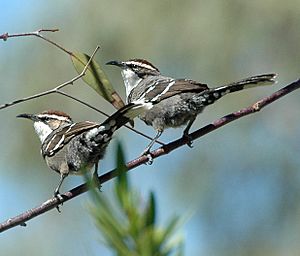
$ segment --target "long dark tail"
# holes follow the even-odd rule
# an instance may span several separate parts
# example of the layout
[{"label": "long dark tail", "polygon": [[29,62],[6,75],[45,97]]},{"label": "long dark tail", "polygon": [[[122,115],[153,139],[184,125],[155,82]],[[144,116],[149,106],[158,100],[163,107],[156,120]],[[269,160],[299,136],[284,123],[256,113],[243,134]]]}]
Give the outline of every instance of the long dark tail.
[{"label": "long dark tail", "polygon": [[261,86],[270,85],[275,83],[276,74],[270,73],[272,74],[265,74],[253,76],[242,80],[225,85],[220,87],[214,88],[215,92],[218,92],[223,93],[221,92],[229,93],[237,91],[254,87]]},{"label": "long dark tail", "polygon": [[208,105],[211,104],[218,99],[227,94],[245,89],[261,86],[270,85],[276,83],[275,79],[277,75],[273,73],[269,73],[271,74],[265,74],[253,76],[245,79],[215,88],[212,88],[208,91],[202,92],[204,93],[199,95],[204,98],[202,99],[203,103]]},{"label": "long dark tail", "polygon": [[105,127],[103,131],[110,131],[111,135],[114,131],[118,129],[124,125],[128,122],[132,120],[139,115],[152,108],[153,107],[153,103],[149,102],[145,103],[146,102],[131,102],[117,111],[112,115],[105,120],[100,126],[101,126]]}]

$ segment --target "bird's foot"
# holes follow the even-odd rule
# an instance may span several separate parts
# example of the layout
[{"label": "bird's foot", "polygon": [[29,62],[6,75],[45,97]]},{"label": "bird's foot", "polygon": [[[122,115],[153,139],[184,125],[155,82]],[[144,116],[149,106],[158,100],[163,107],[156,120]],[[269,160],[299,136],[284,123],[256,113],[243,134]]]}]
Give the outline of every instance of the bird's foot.
[{"label": "bird's foot", "polygon": [[186,143],[188,147],[193,148],[193,141],[192,137],[188,134],[184,133],[182,137],[183,137],[183,139],[187,141]]},{"label": "bird's foot", "polygon": [[102,191],[101,189],[102,187],[100,180],[98,176],[98,174],[93,174],[93,178],[96,189],[97,187],[101,193]]},{"label": "bird's foot", "polygon": [[150,149],[145,149],[147,150],[144,150],[140,156],[143,157],[141,156],[146,156],[148,160],[147,161],[145,164],[150,165],[153,163],[153,157],[150,151],[148,150]]},{"label": "bird's foot", "polygon": [[61,211],[59,207],[63,205],[64,196],[63,195],[58,192],[60,191],[55,191],[54,193],[54,197],[60,201],[61,203],[60,204],[56,206],[57,211],[60,213],[61,213]]}]

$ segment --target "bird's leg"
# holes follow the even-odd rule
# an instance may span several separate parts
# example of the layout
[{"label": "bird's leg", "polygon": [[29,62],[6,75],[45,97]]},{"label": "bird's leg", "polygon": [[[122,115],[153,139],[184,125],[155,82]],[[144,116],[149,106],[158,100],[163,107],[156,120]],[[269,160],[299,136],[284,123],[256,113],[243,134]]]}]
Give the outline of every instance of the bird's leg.
[{"label": "bird's leg", "polygon": [[98,176],[98,163],[99,162],[95,163],[95,166],[93,174],[93,179],[95,183],[97,188],[99,188],[100,192],[101,190],[101,183]]},{"label": "bird's leg", "polygon": [[62,196],[59,191],[62,184],[64,180],[68,175],[69,174],[61,173],[60,179],[59,183],[54,192],[54,196],[60,198],[62,198]]},{"label": "bird's leg", "polygon": [[156,141],[161,135],[163,131],[160,131],[160,129],[152,140],[144,150],[141,155],[143,156],[146,155],[148,159],[147,164],[151,165],[153,162],[153,158],[150,152],[150,151],[152,147]]},{"label": "bird's leg", "polygon": [[193,118],[189,120],[187,125],[183,132],[183,136],[182,137],[186,139],[187,139],[188,143],[187,141],[187,145],[191,148],[193,147],[193,141],[190,135],[189,134],[189,130],[191,127],[196,118],[197,117],[193,117]]},{"label": "bird's leg", "polygon": [[[54,192],[54,197],[58,198],[59,200],[63,200],[63,196],[61,195],[59,191],[62,184],[64,180],[64,179],[69,175],[65,173],[61,173],[60,179],[59,183]],[[56,208],[58,211],[59,213],[60,211],[59,207],[57,204]]]}]

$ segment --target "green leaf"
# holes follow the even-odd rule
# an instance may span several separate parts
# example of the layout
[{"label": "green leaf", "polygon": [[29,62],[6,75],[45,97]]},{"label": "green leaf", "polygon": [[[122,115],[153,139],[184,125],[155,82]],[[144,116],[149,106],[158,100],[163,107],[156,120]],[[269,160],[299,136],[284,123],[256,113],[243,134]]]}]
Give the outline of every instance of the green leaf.
[{"label": "green leaf", "polygon": [[120,143],[118,141],[116,153],[117,158],[116,159],[116,166],[117,166],[116,170],[118,174],[117,179],[117,181],[115,185],[116,194],[121,207],[127,210],[130,204],[129,186],[126,171],[127,173],[127,168],[125,164],[125,158],[124,154],[123,149]]},{"label": "green leaf", "polygon": [[100,192],[92,187],[92,192],[94,205],[91,208],[91,212],[95,220],[96,225],[101,231],[106,244],[111,248],[115,255],[122,256],[137,256],[141,255],[146,256],[154,255],[159,256],[183,256],[183,240],[181,236],[176,235],[176,231],[184,219],[178,217],[172,218],[166,226],[159,228],[156,223],[156,202],[154,193],[150,193],[145,208],[143,201],[140,200],[140,194],[132,189],[126,175],[126,169],[124,153],[121,145],[118,142],[116,152],[116,162],[118,174],[116,181],[114,197],[109,199],[105,194]]},{"label": "green leaf", "polygon": [[123,255],[129,255],[130,252],[125,240],[127,234],[125,225],[121,224],[119,221],[119,216],[115,214],[114,209],[106,197],[99,192],[95,187],[91,187],[90,191],[91,191],[93,198],[94,205],[89,207],[91,213],[94,217],[95,223],[102,232],[103,236],[104,236],[107,243],[110,247],[115,249]]},{"label": "green leaf", "polygon": [[146,227],[150,226],[154,226],[155,225],[156,213],[156,206],[155,197],[153,192],[151,192],[149,198],[148,204],[146,208],[145,225]]},{"label": "green leaf", "polygon": [[[106,100],[110,102],[116,109],[119,109],[125,105],[121,98],[117,93],[110,82],[105,73],[102,69],[99,63],[98,63],[93,59],[90,64],[86,72],[85,76],[82,77],[83,80],[100,95]],[[79,75],[80,74],[91,57],[82,53],[77,52],[72,54],[71,57],[74,66]]]},{"label": "green leaf", "polygon": [[180,219],[179,217],[173,217],[169,222],[169,223],[166,228],[162,231],[159,237],[159,241],[157,241],[158,243],[163,244],[167,242],[171,235],[172,236],[175,232],[179,225]]},{"label": "green leaf", "polygon": [[183,256],[184,254],[184,245],[183,241],[181,241],[178,246],[178,248],[177,253],[173,256]]},{"label": "green leaf", "polygon": [[103,210],[101,205],[98,205],[98,207],[93,209],[92,213],[94,216],[96,223],[96,224],[102,231],[102,235],[105,237],[106,241],[110,246],[112,248],[120,252],[122,252],[122,255],[128,255],[129,249],[125,241],[126,236],[126,232],[121,224],[113,215],[113,209],[111,208]]},{"label": "green leaf", "polygon": [[119,143],[118,142],[117,149],[117,162],[118,180],[118,186],[123,188],[123,190],[127,192],[128,190],[128,182],[126,172],[127,172],[127,168],[125,164],[125,158],[123,149],[121,144]]}]

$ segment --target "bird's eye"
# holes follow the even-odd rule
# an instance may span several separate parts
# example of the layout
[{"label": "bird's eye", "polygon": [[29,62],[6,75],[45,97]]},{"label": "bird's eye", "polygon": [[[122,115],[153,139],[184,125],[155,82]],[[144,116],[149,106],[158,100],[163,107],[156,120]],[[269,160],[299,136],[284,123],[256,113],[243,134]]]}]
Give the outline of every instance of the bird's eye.
[{"label": "bird's eye", "polygon": [[45,116],[40,119],[43,121],[49,121],[50,119],[50,117]]}]

